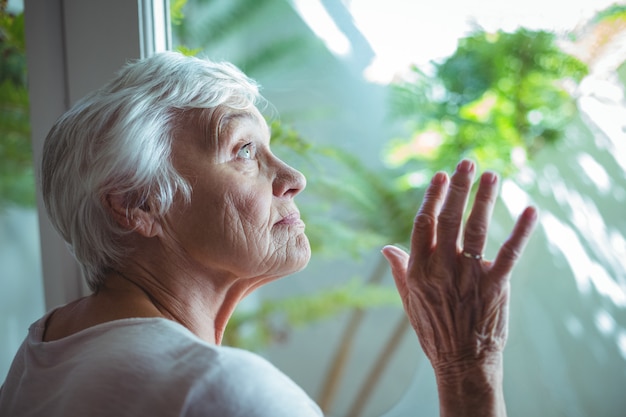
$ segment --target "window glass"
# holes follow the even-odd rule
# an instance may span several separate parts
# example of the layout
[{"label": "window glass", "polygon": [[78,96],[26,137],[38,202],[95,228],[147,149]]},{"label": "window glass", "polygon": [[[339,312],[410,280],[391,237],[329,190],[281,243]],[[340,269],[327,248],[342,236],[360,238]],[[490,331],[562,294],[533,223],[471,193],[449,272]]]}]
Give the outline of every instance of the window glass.
[{"label": "window glass", "polygon": [[510,415],[618,415],[623,406],[624,364],[626,357],[626,226],[623,215],[626,184],[624,81],[624,6],[611,1],[498,2],[449,0],[426,5],[403,1],[240,0],[231,2],[191,0],[172,2],[173,46],[187,53],[233,62],[258,81],[279,116],[269,113],[277,152],[308,175],[309,186],[299,199],[315,256],[306,271],[263,288],[243,304],[227,330],[227,342],[259,351],[304,387],[330,415],[374,416],[392,408],[391,415],[436,414],[437,404],[434,376],[411,330],[407,328],[379,249],[384,243],[407,243],[412,211],[418,206],[425,181],[434,170],[451,167],[463,155],[477,160],[481,169],[495,169],[503,175],[502,196],[495,210],[486,257],[492,258],[525,204],[537,204],[541,213],[540,226],[512,278],[510,337],[505,356],[505,390]]}]

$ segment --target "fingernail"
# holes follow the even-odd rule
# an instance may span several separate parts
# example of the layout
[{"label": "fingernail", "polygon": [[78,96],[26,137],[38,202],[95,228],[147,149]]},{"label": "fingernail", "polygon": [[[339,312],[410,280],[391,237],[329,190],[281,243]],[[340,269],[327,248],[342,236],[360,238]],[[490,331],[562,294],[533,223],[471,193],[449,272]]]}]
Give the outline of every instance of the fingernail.
[{"label": "fingernail", "polygon": [[523,214],[526,216],[527,216],[528,220],[535,221],[538,217],[538,211],[536,207],[532,206],[526,208]]},{"label": "fingernail", "polygon": [[497,180],[498,177],[497,176],[494,172],[487,171],[482,175],[481,180],[484,184],[494,184]]},{"label": "fingernail", "polygon": [[432,179],[431,182],[433,185],[439,185],[443,184],[446,180],[446,174],[443,172],[439,172],[435,174]]},{"label": "fingernail", "polygon": [[469,160],[465,159],[460,162],[457,166],[457,171],[459,172],[468,173],[472,171],[474,166],[473,162]]}]

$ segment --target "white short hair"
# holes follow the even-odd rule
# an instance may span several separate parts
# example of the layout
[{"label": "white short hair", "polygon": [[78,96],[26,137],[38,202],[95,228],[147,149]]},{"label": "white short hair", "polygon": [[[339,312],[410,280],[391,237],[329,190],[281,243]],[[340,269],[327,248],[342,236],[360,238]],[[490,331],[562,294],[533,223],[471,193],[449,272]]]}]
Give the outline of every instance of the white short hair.
[{"label": "white short hair", "polygon": [[128,232],[117,224],[108,213],[103,203],[107,195],[114,194],[122,197],[128,208],[136,208],[150,202],[150,209],[162,216],[169,210],[177,193],[189,200],[191,196],[191,187],[172,166],[170,155],[176,127],[185,112],[194,109],[214,109],[219,106],[234,109],[246,109],[263,101],[257,84],[230,63],[217,63],[172,52],[166,52],[127,64],[109,84],[83,98],[59,119],[51,129],[44,143],[41,177],[44,202],[51,222],[67,243],[78,262],[90,288],[96,291],[102,284],[106,273],[115,268],[130,248],[122,247],[121,237]]}]

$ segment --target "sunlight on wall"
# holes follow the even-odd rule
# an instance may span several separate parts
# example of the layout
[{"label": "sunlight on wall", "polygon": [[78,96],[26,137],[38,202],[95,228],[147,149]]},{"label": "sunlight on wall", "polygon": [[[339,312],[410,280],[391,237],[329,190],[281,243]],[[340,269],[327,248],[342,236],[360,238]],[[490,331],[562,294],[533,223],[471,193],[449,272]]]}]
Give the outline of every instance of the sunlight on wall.
[{"label": "sunlight on wall", "polygon": [[520,186],[513,181],[508,179],[503,182],[501,192],[502,201],[503,201],[512,217],[518,216],[527,206],[531,205],[531,200],[527,193],[520,188]]},{"label": "sunlight on wall", "polygon": [[479,25],[488,30],[502,29],[512,31],[521,26],[531,29],[543,29],[559,31],[569,30],[598,11],[613,4],[616,0],[556,0],[548,2],[543,0],[507,1],[484,0],[478,1],[454,0],[441,0],[435,3],[412,2],[403,0],[388,0],[384,2],[373,0],[352,0],[346,3],[357,26],[370,43],[377,56],[366,71],[366,78],[372,81],[387,83],[400,71],[404,71],[410,64],[425,65],[431,60],[447,56],[454,52],[458,38],[462,37],[473,27]]},{"label": "sunlight on wall", "polygon": [[[542,213],[541,224],[552,247],[563,255],[569,265],[577,284],[579,292],[584,295],[589,295],[592,285],[602,296],[609,298],[616,307],[626,308],[626,294],[623,290],[602,265],[591,259],[574,229],[550,213]],[[604,246],[598,249],[610,252],[612,248]],[[595,244],[600,243],[596,239]]]},{"label": "sunlight on wall", "polygon": [[581,153],[578,157],[578,162],[581,167],[589,179],[598,189],[601,193],[606,194],[611,191],[611,180],[606,170],[594,159],[589,155],[585,153]]},{"label": "sunlight on wall", "polygon": [[[614,81],[589,78],[587,82],[581,85],[581,89],[590,93],[581,99],[579,104],[581,111],[590,116],[594,121],[598,129],[606,135],[606,138],[602,137],[598,137],[596,142],[598,146],[604,149],[610,149],[613,155],[624,171],[626,171],[626,132],[621,125],[614,122],[617,120],[626,120],[626,107],[621,107],[616,104],[624,101],[623,93],[621,89],[615,87]],[[621,198],[624,199],[623,189],[620,193]],[[603,99],[597,100],[598,96]]]},{"label": "sunlight on wall", "polygon": [[326,45],[330,51],[339,56],[346,56],[350,54],[351,50],[351,45],[348,39],[338,27],[323,5],[319,0],[294,0],[293,3],[298,13],[311,29]]},{"label": "sunlight on wall", "polygon": [[626,360],[626,332],[625,330],[621,330],[618,335],[616,339],[617,339],[617,343],[621,353],[622,357]]}]

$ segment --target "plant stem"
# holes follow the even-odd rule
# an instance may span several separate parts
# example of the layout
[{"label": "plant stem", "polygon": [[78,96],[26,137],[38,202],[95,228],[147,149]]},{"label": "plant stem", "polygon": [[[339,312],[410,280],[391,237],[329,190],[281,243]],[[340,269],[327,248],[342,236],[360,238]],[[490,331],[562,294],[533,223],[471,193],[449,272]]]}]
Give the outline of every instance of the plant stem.
[{"label": "plant stem", "polygon": [[359,417],[362,413],[372,393],[389,362],[399,345],[406,332],[410,327],[409,322],[406,315],[402,314],[402,316],[398,322],[390,338],[379,355],[375,363],[360,389],[347,415],[350,417]]}]

